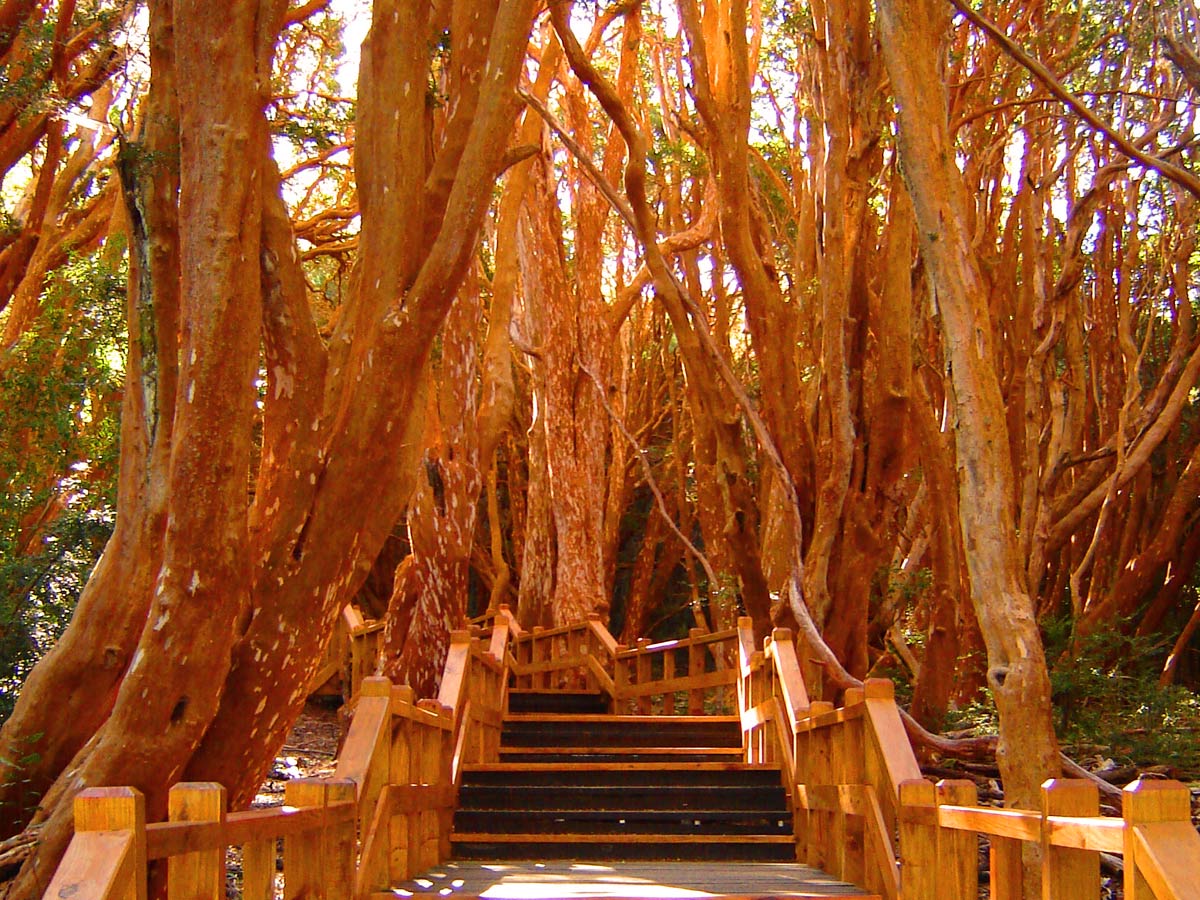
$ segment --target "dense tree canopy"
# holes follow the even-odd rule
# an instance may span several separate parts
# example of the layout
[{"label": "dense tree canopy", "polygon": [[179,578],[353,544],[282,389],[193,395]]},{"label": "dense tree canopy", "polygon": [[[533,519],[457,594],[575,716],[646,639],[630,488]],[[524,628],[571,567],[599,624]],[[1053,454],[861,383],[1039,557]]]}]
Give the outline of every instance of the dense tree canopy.
[{"label": "dense tree canopy", "polygon": [[[137,784],[155,812],[172,780],[218,780],[246,804],[299,711],[340,609],[350,601],[387,622],[383,671],[428,695],[439,676],[450,630],[465,615],[508,601],[525,625],[561,623],[598,610],[624,640],[728,626],[737,615],[796,627],[806,672],[828,698],[872,673],[903,683],[919,741],[974,703],[998,709],[999,757],[1011,799],[1031,806],[1073,724],[1096,714],[1097,675],[1126,664],[1147,682],[1196,686],[1200,531],[1197,106],[1200,21],[1190,0],[1145,3],[910,0],[561,2],[449,0],[439,2],[6,0],[0,4],[0,650],[15,674],[1,683],[0,832],[41,825],[43,864],[60,851],[71,827],[69,797],[87,784]],[[1157,693],[1154,708],[1197,719],[1187,692]]]}]

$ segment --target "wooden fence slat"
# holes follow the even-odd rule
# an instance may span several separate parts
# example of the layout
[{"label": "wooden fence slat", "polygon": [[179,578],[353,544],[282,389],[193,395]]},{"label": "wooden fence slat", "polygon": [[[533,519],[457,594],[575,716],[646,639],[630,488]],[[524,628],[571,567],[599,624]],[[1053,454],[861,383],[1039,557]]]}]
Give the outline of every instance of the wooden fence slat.
[{"label": "wooden fence slat", "polygon": [[242,900],[273,900],[276,869],[276,840],[271,838],[247,843],[242,847]]},{"label": "wooden fence slat", "polygon": [[[171,857],[167,864],[167,900],[223,900],[225,893],[225,854],[223,848],[191,852]],[[226,797],[224,786],[209,782],[175,784],[170,790],[168,796],[168,816],[171,822],[221,822],[225,819]]]}]

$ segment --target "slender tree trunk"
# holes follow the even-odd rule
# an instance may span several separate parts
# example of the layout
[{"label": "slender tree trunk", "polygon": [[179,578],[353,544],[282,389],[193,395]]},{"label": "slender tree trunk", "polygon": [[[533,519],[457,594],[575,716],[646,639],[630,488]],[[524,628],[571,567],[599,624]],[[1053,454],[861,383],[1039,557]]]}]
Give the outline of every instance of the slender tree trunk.
[{"label": "slender tree trunk", "polygon": [[883,49],[898,107],[901,164],[915,211],[921,250],[942,319],[945,348],[955,396],[955,429],[961,524],[973,600],[988,652],[988,682],[1000,713],[1000,740],[997,753],[1009,805],[1037,808],[1041,783],[1062,770],[1052,723],[1049,680],[1032,601],[1025,582],[1014,521],[1014,481],[1002,399],[993,362],[988,296],[967,228],[968,206],[947,124],[946,87],[939,74],[940,39],[949,24],[949,10],[934,0],[880,0],[878,7]]}]

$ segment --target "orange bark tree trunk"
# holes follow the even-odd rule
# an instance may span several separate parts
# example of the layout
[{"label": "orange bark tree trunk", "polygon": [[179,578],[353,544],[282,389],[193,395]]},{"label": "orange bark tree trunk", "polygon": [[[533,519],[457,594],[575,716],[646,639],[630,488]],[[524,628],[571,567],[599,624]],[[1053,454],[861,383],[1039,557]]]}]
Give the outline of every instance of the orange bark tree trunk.
[{"label": "orange bark tree trunk", "polygon": [[1031,597],[1026,586],[1015,528],[1015,489],[1003,403],[992,361],[992,338],[986,286],[973,250],[967,216],[968,205],[948,129],[946,87],[939,74],[940,39],[949,23],[949,11],[931,0],[901,3],[883,0],[878,4],[883,49],[898,107],[901,163],[915,212],[921,253],[930,273],[931,288],[941,313],[945,351],[953,387],[960,518],[972,597],[988,652],[988,679],[1000,716],[1000,741],[997,753],[1009,804],[1035,808],[1041,783],[1061,770],[1051,715],[1049,679]]}]

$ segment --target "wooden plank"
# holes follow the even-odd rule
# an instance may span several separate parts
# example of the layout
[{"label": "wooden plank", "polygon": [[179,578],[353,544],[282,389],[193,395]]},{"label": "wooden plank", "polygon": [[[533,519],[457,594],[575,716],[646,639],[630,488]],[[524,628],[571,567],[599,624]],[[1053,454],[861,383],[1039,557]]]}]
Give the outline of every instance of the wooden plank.
[{"label": "wooden plank", "polygon": [[810,705],[810,701],[796,654],[790,629],[776,628],[772,634],[771,650],[769,656],[773,660],[781,695],[788,718],[789,727],[794,731],[797,724],[806,717]]},{"label": "wooden plank", "polygon": [[568,763],[518,762],[471,764],[463,766],[463,771],[480,772],[547,772],[551,771],[572,772],[607,771],[619,772],[636,771],[736,771],[745,772],[777,770],[778,766],[739,762],[710,761],[706,762],[587,762]]},{"label": "wooden plank", "polygon": [[[369,821],[373,814],[373,808],[382,786],[389,780],[391,715],[390,684],[387,679],[364,679],[358,704],[335,768],[334,778],[351,778],[358,786],[358,797],[362,819]],[[381,690],[385,692],[381,697],[377,692]]]},{"label": "wooden plank", "polygon": [[702,716],[680,715],[672,716],[650,715],[579,714],[510,713],[505,717],[507,721],[516,723],[529,722],[550,722],[568,724],[607,724],[616,728],[668,721],[674,723],[738,723],[741,719],[736,715],[724,715]]},{"label": "wooden plank", "polygon": [[69,898],[73,900],[107,900],[111,898],[131,898],[137,895],[134,881],[142,883],[141,900],[145,900],[145,877],[144,870],[138,878],[133,860],[135,837],[133,830],[89,831],[75,834],[43,897],[48,898]]},{"label": "wooden plank", "polygon": [[1158,897],[1185,898],[1200,898],[1200,867],[1196,864],[1200,856],[1200,837],[1189,822],[1172,821],[1136,825],[1133,829],[1140,875]]},{"label": "wooden plank", "polygon": [[[1024,841],[1036,841],[1040,839],[1042,817],[1037,813],[1026,810],[984,807],[962,807],[951,805],[944,805],[937,808],[936,823],[941,827],[975,832],[988,835]],[[902,819],[909,817],[912,813],[906,809],[901,814]]]},{"label": "wooden plank", "polygon": [[[599,841],[606,843],[637,844],[679,844],[712,843],[715,839],[713,835],[695,834],[651,834],[619,833],[611,834],[525,833],[506,832],[502,833],[456,832],[452,833],[452,840],[461,843],[543,843],[548,844],[571,843],[595,843]],[[746,834],[742,835],[721,835],[719,839],[723,843],[758,844],[791,844],[794,839],[792,835],[782,834]]]},{"label": "wooden plank", "polygon": [[1023,900],[1023,882],[1022,841],[1012,838],[993,836],[990,839],[989,864],[989,874],[990,896],[993,900]]},{"label": "wooden plank", "polygon": [[52,898],[72,897],[76,900],[108,900],[147,900],[145,816],[144,796],[131,787],[99,787],[82,790],[73,801],[75,832],[44,896]]},{"label": "wooden plank", "polygon": [[[1199,896],[1194,892],[1181,894],[1159,893],[1165,888],[1172,888],[1167,879],[1178,872],[1180,861],[1176,859],[1178,843],[1163,848],[1149,841],[1147,831],[1138,827],[1163,823],[1186,824],[1190,830],[1190,790],[1179,782],[1138,779],[1124,789],[1122,807],[1126,826],[1124,851],[1124,888],[1126,900],[1150,900],[1156,896],[1171,897]],[[1152,830],[1149,834],[1157,837],[1157,832]]]},{"label": "wooden plank", "polygon": [[451,643],[449,648],[437,699],[443,705],[457,711],[464,698],[465,681],[470,655],[470,637],[469,632],[458,630],[451,633]]},{"label": "wooden plank", "polygon": [[[225,860],[224,845],[174,856],[167,861],[167,895],[170,900],[223,900],[225,889]],[[204,822],[221,823],[225,817],[226,799],[224,786],[214,783],[181,783],[173,786],[168,793],[168,815],[170,821],[179,823]]]},{"label": "wooden plank", "polygon": [[505,753],[519,753],[523,755],[567,755],[582,756],[600,754],[619,756],[624,755],[645,755],[645,756],[690,754],[703,755],[721,755],[741,759],[743,752],[741,747],[698,747],[690,746],[682,749],[678,747],[612,747],[590,746],[568,746],[534,747],[507,747]]},{"label": "wooden plank", "polygon": [[878,893],[888,900],[900,900],[900,872],[896,853],[889,828],[884,817],[877,794],[873,787],[865,784],[864,837],[865,873],[863,883],[867,889]]},{"label": "wooden plank", "polygon": [[242,848],[242,900],[274,900],[274,884],[276,872],[276,839],[248,841]]},{"label": "wooden plank", "polygon": [[363,825],[362,847],[355,885],[355,895],[360,897],[374,891],[386,889],[392,884],[389,869],[389,850],[392,798],[396,785],[386,784],[374,808],[372,818]]},{"label": "wooden plank", "polygon": [[160,859],[184,853],[208,851],[221,847],[241,845],[252,841],[283,838],[320,828],[323,822],[353,822],[357,811],[354,801],[329,805],[326,809],[274,807],[227,814],[224,822],[169,822],[151,823],[145,827],[147,859]]},{"label": "wooden plank", "polygon": [[[642,681],[640,673],[638,682],[625,690],[625,696],[634,697],[644,697],[672,692],[698,690],[734,683],[736,676],[730,669],[703,674],[699,676],[686,676],[658,679],[653,679],[647,674],[647,681]],[[668,710],[667,715],[673,714]]]},{"label": "wooden plank", "polygon": [[1118,854],[1123,853],[1125,824],[1122,819],[1106,817],[1088,817],[1046,816],[1046,822],[1049,844],[1057,847],[1074,848],[1080,850]]}]

